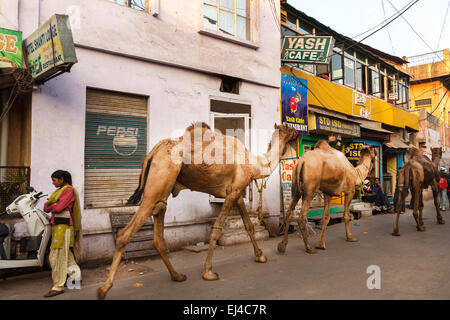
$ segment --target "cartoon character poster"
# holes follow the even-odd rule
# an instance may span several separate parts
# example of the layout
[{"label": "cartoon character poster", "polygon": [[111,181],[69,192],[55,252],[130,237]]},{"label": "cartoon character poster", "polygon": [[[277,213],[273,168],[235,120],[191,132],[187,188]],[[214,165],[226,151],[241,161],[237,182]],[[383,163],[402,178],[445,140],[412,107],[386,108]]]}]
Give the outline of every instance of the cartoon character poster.
[{"label": "cartoon character poster", "polygon": [[297,130],[299,134],[308,134],[308,125],[307,102],[307,80],[298,78],[284,74],[282,74],[281,83],[282,116],[282,123],[285,123]]}]

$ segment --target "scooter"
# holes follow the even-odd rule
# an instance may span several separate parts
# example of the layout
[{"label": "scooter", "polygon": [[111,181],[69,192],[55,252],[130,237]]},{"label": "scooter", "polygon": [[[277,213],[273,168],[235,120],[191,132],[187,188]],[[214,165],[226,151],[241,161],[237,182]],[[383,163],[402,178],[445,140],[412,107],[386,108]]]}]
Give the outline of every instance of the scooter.
[{"label": "scooter", "polygon": [[[28,252],[28,259],[24,260],[12,260],[4,259],[6,256],[10,258],[10,253],[7,252],[0,257],[0,277],[4,277],[18,274],[18,269],[43,268],[48,258],[48,244],[51,237],[51,226],[49,222],[49,216],[39,209],[36,206],[40,199],[46,196],[42,192],[38,192],[32,187],[27,187],[28,194],[18,196],[6,209],[0,216],[5,214],[9,215],[15,213],[20,213],[26,223],[29,236],[21,239],[20,247],[22,252]],[[1,247],[4,243],[0,243]]]}]

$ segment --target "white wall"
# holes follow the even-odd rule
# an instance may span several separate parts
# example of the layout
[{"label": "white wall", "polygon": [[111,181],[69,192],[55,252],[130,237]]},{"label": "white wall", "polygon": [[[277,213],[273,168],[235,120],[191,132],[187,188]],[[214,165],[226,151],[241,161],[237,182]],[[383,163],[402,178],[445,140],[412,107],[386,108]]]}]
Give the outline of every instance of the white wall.
[{"label": "white wall", "polygon": [[[83,206],[84,192],[84,156],[86,89],[90,87],[149,96],[149,116],[148,145],[149,149],[162,139],[169,137],[177,130],[183,130],[194,121],[210,122],[210,97],[220,97],[252,104],[252,128],[272,129],[275,122],[279,123],[280,116],[279,103],[279,32],[270,14],[268,1],[261,1],[260,48],[256,50],[198,34],[194,16],[202,1],[163,1],[159,18],[102,0],[79,1],[31,0],[25,5],[22,0],[20,24],[22,29],[29,33],[55,13],[64,13],[72,5],[80,6],[82,15],[81,29],[74,29],[75,42],[96,50],[77,47],[78,63],[67,73],[49,81],[33,92],[32,104],[31,183],[37,190],[49,193],[54,190],[49,177],[54,170],[63,169],[71,172]],[[109,209],[91,209],[83,211],[83,227],[86,239],[95,240],[86,242],[86,259],[91,260],[110,258],[115,246],[110,232]],[[213,211],[208,195],[185,190],[176,198],[169,197],[165,223],[181,222],[211,217]],[[169,248],[179,248],[183,242],[192,243],[208,240],[209,230],[207,224],[201,224],[166,229],[166,242]],[[270,178],[264,193],[264,211],[278,216],[280,212],[280,188],[278,169]],[[243,81],[239,95],[220,93],[220,77],[211,75],[211,72],[230,75],[266,84],[262,85]],[[254,187],[253,203],[249,205],[253,210],[257,208],[259,197]],[[116,50],[138,57],[133,58],[110,54]],[[163,64],[150,62],[145,60],[162,60]],[[98,51],[99,48],[112,51],[108,53]],[[183,67],[203,70],[203,72],[189,70]],[[261,143],[267,146],[270,137]],[[183,68],[166,66],[180,64]]]},{"label": "white wall", "polygon": [[20,0],[0,0],[0,27],[3,28],[14,30],[18,30],[18,1]]}]

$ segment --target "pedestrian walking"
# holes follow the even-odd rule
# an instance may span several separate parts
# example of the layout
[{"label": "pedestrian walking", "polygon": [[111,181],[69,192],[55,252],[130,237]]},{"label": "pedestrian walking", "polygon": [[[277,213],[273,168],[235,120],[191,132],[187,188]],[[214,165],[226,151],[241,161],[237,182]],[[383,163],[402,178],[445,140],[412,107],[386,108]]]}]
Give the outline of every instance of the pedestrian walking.
[{"label": "pedestrian walking", "polygon": [[57,188],[48,199],[44,206],[44,211],[51,214],[52,235],[49,259],[52,271],[53,288],[43,297],[52,297],[64,293],[64,286],[66,282],[67,272],[67,268],[71,266],[78,267],[71,249],[75,246],[77,250],[80,250],[81,236],[81,212],[77,193],[72,184],[71,174],[68,171],[58,170],[51,175],[52,183]]},{"label": "pedestrian walking", "polygon": [[441,209],[442,211],[446,211],[447,195],[447,191],[448,185],[447,180],[447,176],[445,172],[446,171],[441,171],[441,177],[439,182],[440,192],[440,199]]}]

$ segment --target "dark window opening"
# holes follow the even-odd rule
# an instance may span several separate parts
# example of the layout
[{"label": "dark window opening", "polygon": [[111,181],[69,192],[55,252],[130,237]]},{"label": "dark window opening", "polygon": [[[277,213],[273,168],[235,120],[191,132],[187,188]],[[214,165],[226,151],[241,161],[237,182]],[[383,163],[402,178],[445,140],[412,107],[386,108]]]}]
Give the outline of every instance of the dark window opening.
[{"label": "dark window opening", "polygon": [[234,94],[239,94],[240,81],[241,80],[236,78],[224,76],[222,78],[220,89],[221,92],[233,93]]},{"label": "dark window opening", "polygon": [[430,97],[429,99],[425,99],[415,100],[415,104],[416,106],[420,106],[431,105],[432,100],[431,99]]}]

